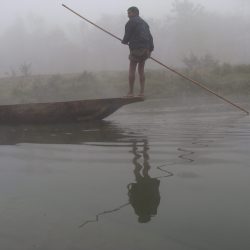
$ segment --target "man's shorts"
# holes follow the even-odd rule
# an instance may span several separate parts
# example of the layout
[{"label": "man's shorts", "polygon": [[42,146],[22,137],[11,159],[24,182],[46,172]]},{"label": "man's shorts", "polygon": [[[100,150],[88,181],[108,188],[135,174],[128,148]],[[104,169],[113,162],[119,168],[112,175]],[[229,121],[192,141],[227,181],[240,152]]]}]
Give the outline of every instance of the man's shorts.
[{"label": "man's shorts", "polygon": [[136,49],[130,50],[129,59],[130,61],[138,63],[142,62],[146,60],[150,57],[151,54],[149,49],[141,48],[140,49]]}]

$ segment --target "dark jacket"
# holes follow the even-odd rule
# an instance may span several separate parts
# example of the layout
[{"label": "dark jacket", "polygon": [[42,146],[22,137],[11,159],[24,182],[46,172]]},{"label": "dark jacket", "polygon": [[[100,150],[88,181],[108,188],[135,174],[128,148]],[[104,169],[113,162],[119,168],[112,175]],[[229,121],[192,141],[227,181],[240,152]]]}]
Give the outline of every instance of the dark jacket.
[{"label": "dark jacket", "polygon": [[134,49],[145,48],[149,49],[151,52],[154,49],[153,38],[150,32],[149,26],[141,17],[137,16],[130,18],[125,27],[125,33],[124,37],[122,41],[123,44],[128,44],[130,49]]}]

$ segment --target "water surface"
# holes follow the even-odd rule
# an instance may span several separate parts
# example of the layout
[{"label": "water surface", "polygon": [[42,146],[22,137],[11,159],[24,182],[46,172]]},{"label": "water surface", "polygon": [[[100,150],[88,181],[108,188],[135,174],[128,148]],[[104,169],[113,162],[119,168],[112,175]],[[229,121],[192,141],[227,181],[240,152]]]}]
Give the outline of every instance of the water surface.
[{"label": "water surface", "polygon": [[[250,200],[249,196],[250,186],[250,118],[221,104],[188,105],[172,106],[165,100],[152,100],[144,103],[134,104],[124,108],[102,122],[79,124],[62,124],[46,126],[0,126],[0,133],[0,248],[6,250],[52,249],[69,250],[92,249],[149,250],[156,249],[163,250],[210,249],[217,250],[250,249]],[[245,102],[244,106],[249,108],[249,104]]]}]

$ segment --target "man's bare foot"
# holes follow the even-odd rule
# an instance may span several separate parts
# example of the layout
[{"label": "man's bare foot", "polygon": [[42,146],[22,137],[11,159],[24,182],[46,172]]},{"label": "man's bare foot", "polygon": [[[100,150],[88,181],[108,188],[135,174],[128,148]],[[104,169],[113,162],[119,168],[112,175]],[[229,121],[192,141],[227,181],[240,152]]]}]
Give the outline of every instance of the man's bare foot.
[{"label": "man's bare foot", "polygon": [[138,97],[144,97],[144,93],[140,93],[139,92]]},{"label": "man's bare foot", "polygon": [[134,94],[133,93],[129,93],[125,96],[123,97],[128,98],[133,98],[134,96]]}]

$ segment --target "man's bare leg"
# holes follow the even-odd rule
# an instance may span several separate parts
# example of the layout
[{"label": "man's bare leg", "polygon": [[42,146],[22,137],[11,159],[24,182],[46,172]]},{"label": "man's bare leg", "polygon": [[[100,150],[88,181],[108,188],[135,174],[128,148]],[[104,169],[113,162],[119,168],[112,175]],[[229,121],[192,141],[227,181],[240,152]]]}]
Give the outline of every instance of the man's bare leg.
[{"label": "man's bare leg", "polygon": [[137,64],[137,62],[131,61],[130,60],[129,73],[129,92],[127,96],[133,96],[134,87],[135,79],[135,75]]},{"label": "man's bare leg", "polygon": [[145,80],[145,75],[144,71],[145,61],[141,62],[138,65],[138,70],[140,82],[140,91],[139,96],[144,96]]}]

